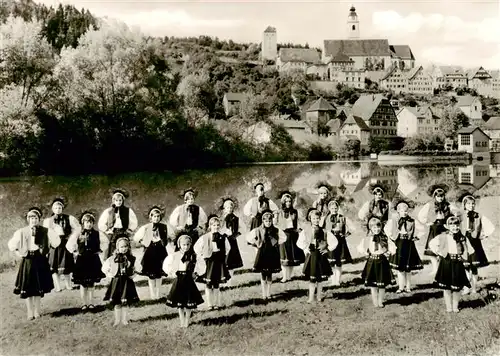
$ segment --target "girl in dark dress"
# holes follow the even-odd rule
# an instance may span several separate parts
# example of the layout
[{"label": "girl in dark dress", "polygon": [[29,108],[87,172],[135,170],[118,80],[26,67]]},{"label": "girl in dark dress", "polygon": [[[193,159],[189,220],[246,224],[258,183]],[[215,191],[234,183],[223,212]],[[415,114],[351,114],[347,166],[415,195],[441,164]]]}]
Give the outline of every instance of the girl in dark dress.
[{"label": "girl in dark dress", "polygon": [[49,228],[43,227],[39,225],[42,215],[41,209],[34,207],[29,209],[26,217],[28,222],[27,226],[16,231],[13,236],[8,242],[8,247],[10,251],[15,252],[22,258],[18,271],[15,283],[14,294],[20,295],[21,298],[26,300],[27,312],[27,318],[30,320],[40,317],[40,305],[41,299],[45,294],[50,292],[54,287],[49,264],[48,265],[47,256],[50,247],[55,248],[59,246],[60,240],[58,233]]},{"label": "girl in dark dress", "polygon": [[115,320],[113,325],[117,326],[120,322],[125,325],[128,325],[127,310],[129,305],[137,303],[139,299],[134,282],[132,278],[134,274],[134,266],[136,258],[131,254],[130,247],[130,241],[127,237],[122,237],[117,240],[114,255],[108,258],[104,264],[102,270],[108,278],[112,278],[104,298],[105,301],[109,300],[114,307]]},{"label": "girl in dark dress", "polygon": [[319,225],[321,217],[321,213],[315,208],[310,208],[307,215],[307,220],[311,223],[304,226],[304,228],[299,234],[297,245],[303,250],[306,255],[303,270],[304,277],[309,281],[309,294],[308,303],[314,302],[315,289],[317,292],[317,301],[321,302],[323,297],[322,292],[323,281],[327,281],[332,274],[332,270],[328,258],[328,253],[336,248],[338,241],[332,233],[323,229]]},{"label": "girl in dark dress", "polygon": [[[238,243],[238,238],[245,229],[244,224],[234,212],[237,208],[238,202],[233,196],[226,196],[220,199],[219,209],[222,213],[222,228],[225,228],[228,235],[228,240],[230,245],[230,249],[227,255],[226,262],[227,267],[231,275],[233,270],[239,268],[243,267],[243,262]],[[231,278],[228,283],[231,283]]]},{"label": "girl in dark dress", "polygon": [[430,186],[427,192],[432,198],[433,200],[425,204],[419,212],[417,217],[420,223],[429,227],[428,235],[425,247],[424,255],[428,256],[431,261],[432,267],[431,274],[435,275],[438,265],[438,256],[435,255],[429,247],[430,241],[436,236],[446,231],[445,225],[446,219],[452,215],[451,210],[452,206],[446,199],[447,186],[443,184],[438,184]]},{"label": "girl in dark dress", "polygon": [[63,197],[57,197],[52,201],[51,208],[53,213],[51,217],[45,219],[43,223],[44,227],[54,230],[60,236],[61,242],[57,248],[50,248],[48,258],[52,273],[53,283],[57,292],[61,291],[60,281],[60,277],[64,276],[65,285],[66,289],[72,290],[71,275],[74,269],[74,256],[66,249],[66,245],[69,239],[73,239],[81,233],[81,226],[75,217],[64,213],[63,210],[67,204]]},{"label": "girl in dark dress", "polygon": [[263,300],[266,300],[270,298],[270,289],[272,282],[272,273],[278,273],[281,269],[279,247],[279,245],[284,243],[287,238],[284,232],[273,225],[273,213],[270,211],[264,211],[262,214],[262,225],[250,231],[247,236],[247,242],[251,245],[257,248],[257,252],[254,265],[254,271],[261,273],[261,283]]},{"label": "girl in dark dress", "polygon": [[208,217],[209,232],[198,239],[194,246],[194,251],[198,257],[204,260],[206,268],[205,272],[201,279],[206,285],[205,291],[206,295],[207,305],[209,309],[214,309],[214,303],[216,308],[222,307],[220,288],[220,284],[224,284],[231,278],[226,263],[226,259],[231,247],[226,233],[227,229],[225,228],[221,230],[220,220],[215,214]]},{"label": "girl in dark dress", "polygon": [[460,291],[465,287],[471,288],[470,282],[467,277],[466,270],[469,264],[469,256],[475,252],[469,241],[460,231],[460,218],[457,216],[452,216],[447,219],[445,226],[447,231],[440,234],[430,241],[429,246],[432,252],[441,257],[439,263],[438,269],[435,277],[435,281],[440,288],[443,289],[443,295],[447,312],[459,312],[458,306],[460,298]]},{"label": "girl in dark dress", "polygon": [[472,291],[472,293],[477,293],[478,268],[485,267],[489,265],[481,240],[485,239],[494,232],[495,228],[491,221],[483,215],[481,215],[475,211],[476,205],[476,198],[466,191],[459,197],[458,201],[461,203],[464,214],[461,225],[461,230],[475,251],[469,255],[469,266],[466,270],[469,280],[471,283],[471,289],[465,286],[463,293],[467,294]]},{"label": "girl in dark dress", "polygon": [[394,207],[397,212],[387,223],[385,229],[386,235],[396,243],[396,252],[390,256],[389,262],[392,268],[397,271],[398,287],[397,293],[401,293],[404,291],[411,293],[411,271],[419,270],[423,268],[421,260],[415,245],[415,241],[418,240],[417,233],[422,231],[422,228],[419,229],[416,221],[408,215],[410,207],[414,207],[411,201],[400,200],[395,203]]},{"label": "girl in dark dress", "polygon": [[304,252],[297,246],[297,242],[299,234],[298,223],[298,211],[294,208],[293,203],[296,195],[289,190],[282,192],[278,196],[281,202],[281,208],[276,215],[275,225],[284,232],[287,237],[285,242],[279,246],[283,277],[282,282],[288,281],[292,276],[294,266],[298,266],[303,263],[305,260]]},{"label": "girl in dark dress", "polygon": [[318,197],[312,204],[312,208],[316,209],[320,214],[319,226],[323,228],[325,225],[326,216],[329,214],[328,205],[329,200],[333,190],[333,187],[326,182],[322,181],[316,184],[317,191]]},{"label": "girl in dark dress", "polygon": [[387,188],[383,185],[379,183],[374,184],[370,184],[369,189],[373,195],[373,199],[365,203],[360,210],[358,215],[359,219],[365,222],[367,229],[368,234],[370,230],[368,223],[372,217],[378,218],[382,224],[383,229],[389,218],[390,205],[388,201],[384,199],[384,194],[386,194]]},{"label": "girl in dark dress", "polygon": [[191,239],[188,235],[181,235],[177,241],[179,250],[168,255],[163,264],[163,269],[166,274],[171,277],[175,276],[174,280],[166,300],[167,305],[174,308],[178,308],[181,327],[188,327],[192,309],[196,309],[198,305],[202,304],[204,301],[194,281],[196,278],[197,273],[195,270],[197,263],[197,257],[192,248]]},{"label": "girl in dark dress", "polygon": [[82,302],[82,310],[95,308],[92,302],[94,290],[94,285],[106,276],[102,271],[102,265],[101,258],[99,254],[107,248],[109,242],[105,234],[94,229],[96,215],[91,211],[85,211],[82,215],[80,219],[83,228],[80,234],[69,239],[66,245],[66,249],[72,254],[77,255],[73,275],[73,283],[80,286],[80,291]]},{"label": "girl in dark dress", "polygon": [[254,185],[255,197],[251,198],[246,204],[243,208],[243,215],[250,217],[250,230],[257,228],[262,225],[262,218],[263,212],[268,210],[273,212],[273,213],[278,211],[277,205],[271,200],[265,196],[265,188],[263,183],[260,182]]},{"label": "girl in dark dress", "polygon": [[134,236],[134,241],[144,246],[144,252],[141,263],[142,269],[140,274],[148,277],[148,283],[151,299],[155,300],[160,298],[160,290],[162,283],[162,276],[163,274],[162,267],[164,260],[167,256],[167,250],[169,234],[172,233],[172,228],[168,228],[166,224],[161,222],[164,216],[164,209],[159,206],[153,206],[148,211],[149,223],[140,227]]},{"label": "girl in dark dress", "polygon": [[373,305],[376,307],[384,307],[385,292],[385,288],[393,283],[394,280],[388,260],[385,255],[387,253],[395,253],[396,247],[394,244],[384,233],[382,229],[382,223],[379,218],[373,217],[369,220],[368,226],[370,230],[367,236],[363,239],[358,247],[358,252],[369,256],[361,276],[365,285],[370,288]]}]

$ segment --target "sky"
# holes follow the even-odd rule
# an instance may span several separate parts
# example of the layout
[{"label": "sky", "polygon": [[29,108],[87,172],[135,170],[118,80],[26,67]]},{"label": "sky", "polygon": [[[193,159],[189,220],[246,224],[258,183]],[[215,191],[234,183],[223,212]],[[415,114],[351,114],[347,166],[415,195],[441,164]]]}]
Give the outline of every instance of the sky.
[{"label": "sky", "polygon": [[410,46],[416,58],[417,63],[426,66],[430,64],[460,65],[468,68],[482,66],[488,69],[500,69],[500,0],[444,0],[378,1],[371,0],[357,1],[310,1],[306,0],[248,1],[155,1],[103,0],[99,1],[85,0],[34,0],[47,5],[71,4],[79,9],[86,8],[96,15],[119,19],[131,26],[139,26],[144,33],[155,36],[192,36],[207,35],[235,41],[260,43],[263,30],[269,25],[277,27],[278,43],[291,42],[321,47],[324,39],[344,39],[347,35],[346,21],[351,5],[355,6],[360,22],[359,26],[361,38],[388,39],[390,44],[397,45],[406,44]]}]

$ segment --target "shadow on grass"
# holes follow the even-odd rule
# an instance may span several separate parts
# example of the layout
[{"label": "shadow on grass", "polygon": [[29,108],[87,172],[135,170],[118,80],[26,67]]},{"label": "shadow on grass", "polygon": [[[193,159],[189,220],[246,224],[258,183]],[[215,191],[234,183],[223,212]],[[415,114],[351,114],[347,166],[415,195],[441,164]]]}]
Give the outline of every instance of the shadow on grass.
[{"label": "shadow on grass", "polygon": [[248,287],[257,286],[255,285],[260,285],[260,280],[252,280],[254,281],[249,281],[244,283],[231,286],[222,286],[220,289],[221,291],[237,289]]},{"label": "shadow on grass", "polygon": [[238,269],[234,270],[234,275],[240,275],[250,273],[255,273],[252,268],[240,268],[242,269]]},{"label": "shadow on grass", "polygon": [[133,305],[135,307],[139,307],[152,305],[161,304],[165,304],[166,300],[166,296],[155,300],[151,299],[147,299],[141,300]]},{"label": "shadow on grass", "polygon": [[57,311],[51,313],[49,314],[53,317],[58,317],[71,316],[83,314],[89,314],[102,312],[108,309],[113,309],[111,308],[113,307],[108,304],[104,304],[106,305],[97,305],[92,309],[90,309],[82,310],[81,307],[74,307],[61,309]]},{"label": "shadow on grass", "polygon": [[155,321],[167,320],[171,320],[179,317],[178,313],[168,313],[170,314],[165,314],[154,316],[150,316],[143,318],[134,320],[135,322],[139,322],[141,323]]},{"label": "shadow on grass", "polygon": [[341,289],[333,289],[332,292],[332,299],[348,300],[352,300],[366,295],[370,293],[370,289],[363,287],[353,291],[344,291]]},{"label": "shadow on grass", "polygon": [[438,299],[443,297],[442,291],[435,291],[431,292],[414,292],[410,295],[395,295],[395,299],[390,299],[385,302],[386,305],[395,304],[406,306],[413,304],[419,304],[423,302],[427,301],[431,299]]},{"label": "shadow on grass", "polygon": [[256,318],[260,318],[274,315],[279,314],[283,314],[288,313],[288,309],[277,309],[275,310],[258,312],[254,312],[253,309],[243,313],[233,314],[226,316],[218,316],[216,317],[203,319],[194,323],[194,324],[198,324],[206,326],[214,325],[233,324],[240,320],[247,319]]}]

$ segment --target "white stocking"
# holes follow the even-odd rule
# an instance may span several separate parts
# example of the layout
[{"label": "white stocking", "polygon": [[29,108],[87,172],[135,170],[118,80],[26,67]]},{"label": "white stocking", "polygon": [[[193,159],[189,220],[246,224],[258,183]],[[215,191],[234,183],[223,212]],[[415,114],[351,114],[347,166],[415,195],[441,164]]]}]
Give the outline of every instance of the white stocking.
[{"label": "white stocking", "polygon": [[191,310],[189,309],[185,309],[185,314],[184,327],[188,327],[189,326],[191,314]]},{"label": "white stocking", "polygon": [[148,279],[148,285],[151,299],[155,299],[155,288],[156,284],[154,279]]},{"label": "white stocking", "polygon": [[34,309],[33,314],[35,318],[39,318],[40,316],[40,311],[41,297],[39,296],[34,296],[33,299]]},{"label": "white stocking", "polygon": [[378,288],[378,305],[379,307],[383,307],[384,306],[385,292],[385,288]]},{"label": "white stocking", "polygon": [[59,275],[57,273],[53,273],[52,276],[53,281],[55,289],[56,293],[57,292],[61,291],[60,280]]},{"label": "white stocking", "polygon": [[122,318],[121,320],[123,325],[127,325],[128,323],[128,317],[127,315],[128,307],[124,306],[122,306]]},{"label": "white stocking", "polygon": [[460,292],[457,292],[453,291],[452,294],[452,306],[453,312],[458,312],[459,310],[458,306],[460,298]]},{"label": "white stocking", "polygon": [[370,287],[371,296],[373,305],[376,307],[378,307],[378,296],[377,287]]},{"label": "white stocking", "polygon": [[446,310],[447,312],[451,312],[453,311],[452,302],[452,292],[449,290],[443,290],[443,295],[445,302]]},{"label": "white stocking", "polygon": [[315,283],[310,282],[309,285],[309,292],[308,303],[312,303],[314,300],[314,295],[316,287]]},{"label": "white stocking", "polygon": [[320,302],[321,302],[323,297],[322,289],[323,285],[322,287],[322,282],[318,282],[317,285],[317,301]]},{"label": "white stocking", "polygon": [[28,320],[32,319],[33,317],[33,313],[34,303],[33,298],[35,297],[29,297],[26,299],[27,315]]}]

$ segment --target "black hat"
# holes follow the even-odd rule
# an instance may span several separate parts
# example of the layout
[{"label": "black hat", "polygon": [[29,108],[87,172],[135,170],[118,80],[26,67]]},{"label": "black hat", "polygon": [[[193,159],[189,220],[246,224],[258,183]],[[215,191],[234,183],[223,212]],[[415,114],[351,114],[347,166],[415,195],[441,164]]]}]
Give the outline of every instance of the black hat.
[{"label": "black hat", "polygon": [[196,198],[198,194],[196,190],[196,189],[189,187],[191,188],[183,189],[185,190],[181,191],[180,196],[184,200],[187,193],[192,193],[194,197],[195,198]]},{"label": "black hat", "polygon": [[130,195],[128,191],[122,188],[113,188],[111,191],[112,195],[118,194],[122,196],[125,199],[129,198]]},{"label": "black hat", "polygon": [[427,193],[429,196],[433,197],[437,194],[441,194],[445,195],[448,191],[449,189],[447,185],[445,184],[435,184],[433,185],[432,185],[428,188]]},{"label": "black hat", "polygon": [[222,210],[224,209],[224,205],[226,201],[230,201],[233,202],[235,211],[237,209],[239,204],[238,203],[238,199],[231,195],[225,195],[218,200],[217,205],[217,209]]},{"label": "black hat", "polygon": [[93,209],[89,209],[82,211],[79,215],[79,222],[81,223],[84,218],[92,220],[95,223],[97,220],[97,214],[95,210]]}]

